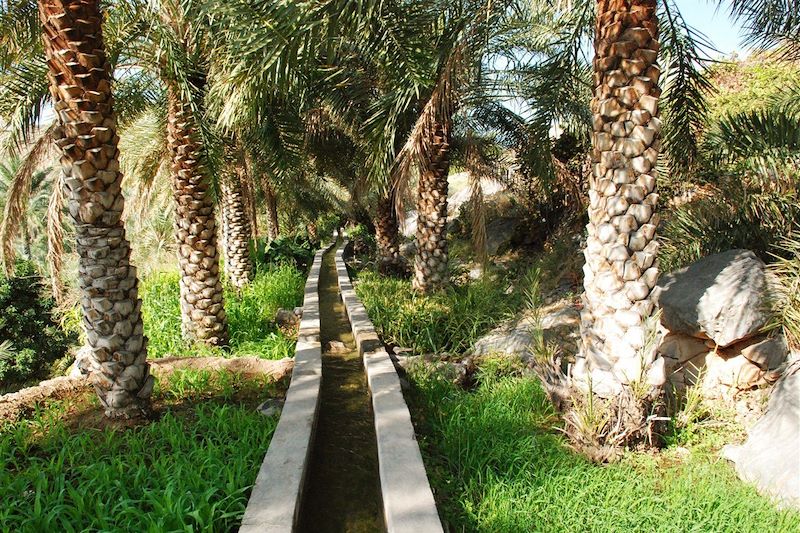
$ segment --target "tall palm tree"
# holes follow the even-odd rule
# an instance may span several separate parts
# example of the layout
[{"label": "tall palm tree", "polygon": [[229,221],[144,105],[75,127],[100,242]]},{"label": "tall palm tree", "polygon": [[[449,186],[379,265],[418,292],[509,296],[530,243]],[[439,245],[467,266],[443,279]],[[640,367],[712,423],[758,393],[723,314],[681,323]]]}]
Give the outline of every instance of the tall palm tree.
[{"label": "tall palm tree", "polygon": [[593,171],[590,181],[588,239],[584,254],[586,259],[582,319],[582,348],[572,375],[579,381],[590,385],[594,393],[609,397],[617,396],[639,382],[660,388],[665,379],[663,363],[651,345],[647,351],[646,321],[653,311],[652,291],[658,279],[656,230],[657,222],[656,166],[660,149],[659,88],[660,70],[658,66],[659,39],[656,0],[598,0],[595,44],[592,153]]},{"label": "tall palm tree", "polygon": [[61,152],[67,205],[75,227],[79,260],[79,282],[84,323],[93,361],[93,371],[90,378],[108,417],[128,417],[137,415],[147,408],[154,381],[146,361],[147,353],[143,330],[136,269],[130,263],[130,247],[121,218],[124,204],[121,188],[122,175],[119,171],[116,126],[110,80],[110,65],[106,58],[102,29],[103,15],[97,0],[40,0],[38,4],[42,26],[50,89],[59,124],[53,135]]},{"label": "tall palm tree", "polygon": [[172,161],[171,174],[176,211],[175,229],[178,246],[178,259],[181,272],[180,286],[182,331],[185,338],[213,345],[227,344],[227,321],[223,303],[223,290],[221,282],[214,203],[210,191],[211,184],[202,165],[203,149],[195,112],[191,105],[185,102],[177,89],[168,85],[168,142]]}]

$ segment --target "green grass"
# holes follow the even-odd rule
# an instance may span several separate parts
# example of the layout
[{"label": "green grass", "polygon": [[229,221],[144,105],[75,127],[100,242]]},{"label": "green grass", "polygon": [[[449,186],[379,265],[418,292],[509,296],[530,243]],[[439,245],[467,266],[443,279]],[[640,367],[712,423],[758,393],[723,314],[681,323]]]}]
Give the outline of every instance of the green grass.
[{"label": "green grass", "polygon": [[[162,418],[146,425],[130,429],[69,429],[64,422],[76,406],[63,401],[50,404],[30,418],[0,429],[0,531],[24,532],[97,530],[112,531],[229,531],[239,525],[249,493],[277,422],[275,417],[267,418],[255,411],[254,406],[268,391],[263,382],[243,380],[232,374],[203,371],[182,371],[160,385],[153,397],[169,405]],[[97,401],[84,399],[85,404]]]},{"label": "green grass", "polygon": [[169,355],[210,355],[255,356],[267,359],[277,359],[293,356],[295,342],[276,327],[272,321],[278,308],[293,308],[302,304],[305,279],[303,274],[291,266],[278,266],[258,272],[253,282],[239,293],[230,287],[225,288],[225,306],[229,323],[230,347],[228,351],[200,345],[191,345],[182,339],[179,291],[179,274],[175,272],[156,273],[144,279],[141,285],[142,308],[145,333],[149,340],[148,349],[150,358],[157,358]]},{"label": "green grass", "polygon": [[776,510],[772,504],[737,479],[731,467],[710,450],[694,445],[686,458],[674,447],[659,455],[627,454],[620,463],[604,466],[593,464],[568,449],[561,434],[553,428],[558,422],[548,400],[535,378],[504,368],[502,364],[491,363],[481,369],[477,390],[467,392],[459,389],[423,365],[412,367],[410,376],[415,388],[412,397],[416,420],[422,430],[421,443],[430,478],[439,500],[440,512],[454,532],[586,531],[699,532],[756,531],[787,532],[800,530],[800,514]]},{"label": "green grass", "polygon": [[417,353],[462,352],[470,348],[475,341],[504,319],[512,315],[522,305],[522,298],[517,290],[513,295],[506,295],[502,284],[489,281],[476,281],[460,286],[453,286],[441,293],[428,296],[418,295],[412,288],[410,282],[393,278],[385,278],[366,270],[359,273],[356,285],[357,294],[365,306],[371,319],[384,340],[389,343],[413,349]]}]

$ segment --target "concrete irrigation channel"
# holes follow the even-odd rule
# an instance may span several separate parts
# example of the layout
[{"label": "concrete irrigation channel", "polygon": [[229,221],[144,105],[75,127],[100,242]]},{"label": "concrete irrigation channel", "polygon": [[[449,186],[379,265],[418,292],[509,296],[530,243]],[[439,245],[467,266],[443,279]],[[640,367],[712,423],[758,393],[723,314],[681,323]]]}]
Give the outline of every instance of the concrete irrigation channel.
[{"label": "concrete irrigation channel", "polygon": [[397,373],[362,305],[356,296],[344,263],[342,245],[335,251],[332,246],[317,253],[308,278],[292,378],[281,417],[250,497],[240,532],[343,532],[438,533],[442,528]]}]

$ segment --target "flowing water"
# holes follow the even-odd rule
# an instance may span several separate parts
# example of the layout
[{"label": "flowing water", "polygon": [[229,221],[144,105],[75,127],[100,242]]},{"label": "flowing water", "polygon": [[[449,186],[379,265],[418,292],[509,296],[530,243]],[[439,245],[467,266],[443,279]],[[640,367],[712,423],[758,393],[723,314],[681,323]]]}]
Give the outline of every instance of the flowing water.
[{"label": "flowing water", "polygon": [[[356,349],[351,329],[338,289],[334,247],[324,255],[319,283],[321,334],[323,350],[322,380],[319,415],[298,526],[299,531],[309,533],[345,532],[360,533],[385,531],[380,490],[376,440],[371,402],[362,361]],[[328,346],[331,341],[342,342],[346,347],[339,353],[332,353]]]}]

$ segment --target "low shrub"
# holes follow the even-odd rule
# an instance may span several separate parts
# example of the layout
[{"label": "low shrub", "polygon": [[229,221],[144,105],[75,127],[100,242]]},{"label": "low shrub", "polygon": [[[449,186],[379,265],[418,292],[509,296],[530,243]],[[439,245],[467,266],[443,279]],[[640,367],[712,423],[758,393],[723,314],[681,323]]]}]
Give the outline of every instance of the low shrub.
[{"label": "low shrub", "polygon": [[537,378],[501,363],[479,368],[476,388],[465,391],[423,363],[408,368],[412,385],[411,404],[429,477],[437,497],[439,510],[448,531],[494,532],[637,531],[797,531],[800,526],[800,513],[776,510],[775,505],[738,479],[731,466],[718,458],[718,449],[702,451],[695,449],[687,455],[675,447],[659,454],[629,453],[618,463],[598,466],[572,451],[557,428],[560,424]]},{"label": "low shrub", "polygon": [[311,264],[315,253],[316,247],[307,237],[301,236],[282,236],[268,243],[259,243],[257,256],[268,265],[291,265],[302,271],[307,271]]},{"label": "low shrub", "polygon": [[153,400],[166,407],[162,416],[146,425],[127,429],[97,429],[95,425],[71,427],[67,422],[73,414],[99,408],[93,394],[79,401],[59,402],[40,409],[33,418],[0,428],[0,499],[0,529],[11,531],[232,531],[238,527],[261,462],[277,423],[276,417],[265,417],[253,408],[271,393],[263,381],[245,381],[233,374],[202,371],[183,371],[159,383]]},{"label": "low shrub", "polygon": [[348,238],[351,244],[354,255],[359,256],[372,256],[376,253],[377,247],[377,242],[374,233],[364,224],[359,224],[347,231]]},{"label": "low shrub", "polygon": [[0,276],[0,385],[0,390],[5,390],[16,385],[20,385],[34,379],[46,377],[51,364],[63,357],[75,340],[61,329],[54,316],[54,301],[46,293],[42,278],[34,273],[32,266],[20,263],[14,277],[8,278]]},{"label": "low shrub", "polygon": [[[225,294],[225,307],[228,318],[230,342],[230,354],[236,356],[253,355],[268,359],[277,359],[293,356],[294,341],[276,327],[273,321],[277,308],[293,308],[302,304],[305,278],[295,267],[284,264],[259,270],[251,283],[240,291],[226,287]],[[149,340],[148,345],[149,357],[156,358],[168,355],[224,355],[223,350],[198,344],[192,346],[182,338],[179,290],[179,275],[176,271],[152,274],[141,283],[142,309],[145,333]]]},{"label": "low shrub", "polygon": [[522,304],[522,297],[518,294],[507,295],[502,284],[488,280],[475,281],[461,286],[453,286],[438,294],[422,295],[413,290],[410,282],[394,278],[386,278],[366,269],[357,276],[356,291],[366,308],[372,321],[385,341],[389,343],[413,349],[415,353],[430,353],[443,352],[460,353],[471,347],[478,338],[504,319],[512,315]]}]

